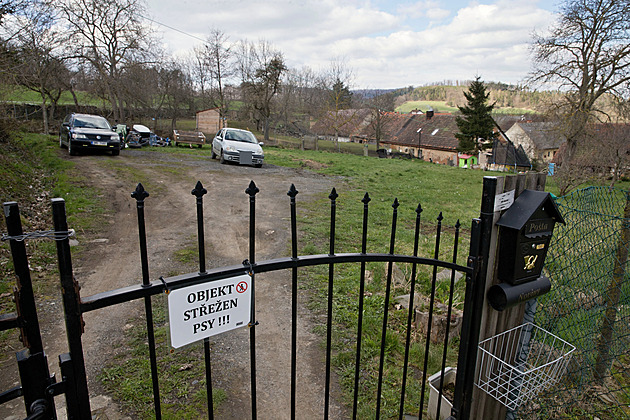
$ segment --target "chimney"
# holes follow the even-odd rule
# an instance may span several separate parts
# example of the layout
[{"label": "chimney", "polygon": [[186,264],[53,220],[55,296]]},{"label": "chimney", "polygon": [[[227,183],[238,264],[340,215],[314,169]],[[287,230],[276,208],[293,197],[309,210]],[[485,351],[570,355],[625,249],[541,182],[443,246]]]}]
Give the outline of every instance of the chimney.
[{"label": "chimney", "polygon": [[430,108],[426,111],[426,119],[429,120],[434,116],[434,111],[432,107],[428,107]]}]

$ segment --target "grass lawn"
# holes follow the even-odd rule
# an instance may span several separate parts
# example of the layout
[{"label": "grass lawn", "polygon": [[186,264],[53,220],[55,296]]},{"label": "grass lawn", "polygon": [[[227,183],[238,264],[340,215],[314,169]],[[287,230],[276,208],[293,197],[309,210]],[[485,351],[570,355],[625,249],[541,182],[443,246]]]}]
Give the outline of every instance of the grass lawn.
[{"label": "grass lawn", "polygon": [[[414,223],[418,204],[423,208],[419,256],[433,257],[438,214],[444,215],[442,241],[439,259],[451,261],[455,226],[459,219],[462,226],[457,263],[464,265],[467,258],[471,220],[479,215],[483,176],[503,174],[449,167],[416,160],[381,159],[362,156],[360,150],[350,149],[362,145],[342,144],[346,153],[334,153],[330,151],[311,151],[265,146],[265,164],[305,168],[336,179],[337,202],[336,253],[360,251],[363,207],[362,198],[369,193],[368,252],[388,252],[394,199],[399,201],[395,254],[412,254]],[[24,134],[20,158],[12,158],[6,147],[0,147],[3,168],[1,185],[10,185],[14,190],[2,191],[4,197],[28,198],[30,171],[37,167],[43,172],[52,194],[66,198],[69,213],[86,219],[71,220],[71,225],[91,230],[103,210],[97,192],[76,188],[80,178],[70,163],[58,157],[56,140],[52,137]],[[334,294],[334,365],[343,389],[343,402],[351,404],[354,369],[354,344],[356,337],[359,266],[342,264],[335,267]],[[378,367],[386,272],[385,264],[367,264],[372,280],[366,285],[360,402],[359,418],[373,418],[376,387],[375,373]],[[150,392],[144,392],[150,378],[145,354],[146,346],[142,328],[129,332],[132,357],[117,361],[103,372],[100,379],[133,409],[138,418],[151,418],[150,401],[134,399],[141,394],[150,397]],[[389,419],[398,409],[406,318],[406,310],[391,310],[386,339],[386,381],[383,385],[382,415]],[[297,198],[300,255],[328,253],[330,202],[327,191],[308,204]],[[186,352],[177,352],[172,356],[162,358],[159,370],[166,373],[188,362],[200,367],[187,373],[179,382],[166,381],[162,396],[166,402],[179,400],[191,378],[202,378],[201,364]],[[325,309],[328,283],[328,267],[313,267],[300,272],[300,287],[311,297],[307,306],[318,313]],[[405,412],[417,412],[424,359],[424,338],[419,334],[413,338]],[[188,407],[165,404],[166,417],[192,418],[202,410],[205,395],[187,395]],[[210,146],[199,148],[146,148],[154,153],[190,154],[202,159],[210,159]],[[417,293],[429,294],[430,270],[425,267],[419,270]],[[439,370],[441,359],[440,344],[430,348],[428,374]],[[459,343],[456,339],[451,342],[448,354],[448,366],[454,364]],[[455,307],[463,306],[463,280],[455,290]],[[393,286],[392,297],[410,293],[407,284]],[[444,302],[448,297],[448,287],[439,284],[436,298]],[[166,326],[156,329],[157,341],[166,342]],[[49,258],[54,258],[54,246],[40,251]],[[186,259],[186,252],[180,251],[171,258]],[[10,290],[9,283],[0,283],[0,292]],[[217,389],[217,404],[226,397]],[[161,324],[165,314],[157,312],[155,317]],[[8,244],[1,244],[0,249],[5,256]],[[292,181],[300,190],[300,178]],[[325,335],[325,329],[317,328],[315,332]],[[78,206],[85,211],[71,211]]]},{"label": "grass lawn", "polygon": [[[21,87],[16,87],[7,94],[5,100],[9,102],[37,104],[41,104],[42,99],[40,94],[31,90]],[[82,91],[75,92],[79,103],[83,105],[98,106],[102,106],[102,100],[98,98],[93,97]],[[70,92],[63,92],[58,102],[58,105],[74,105],[74,100]]]},{"label": "grass lawn", "polygon": [[401,113],[408,113],[415,109],[419,109],[423,111],[427,111],[431,106],[435,112],[444,112],[453,113],[458,112],[458,108],[446,105],[446,101],[408,101],[396,108],[395,111]]}]

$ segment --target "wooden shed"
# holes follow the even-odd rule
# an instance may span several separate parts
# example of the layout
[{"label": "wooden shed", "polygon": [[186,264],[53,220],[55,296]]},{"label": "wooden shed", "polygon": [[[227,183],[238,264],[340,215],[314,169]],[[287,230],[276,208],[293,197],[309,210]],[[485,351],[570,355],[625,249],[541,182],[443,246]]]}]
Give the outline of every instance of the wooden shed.
[{"label": "wooden shed", "polygon": [[198,111],[196,114],[196,121],[197,131],[203,132],[207,137],[211,138],[223,127],[223,123],[220,116],[219,108],[212,108],[204,110]]}]

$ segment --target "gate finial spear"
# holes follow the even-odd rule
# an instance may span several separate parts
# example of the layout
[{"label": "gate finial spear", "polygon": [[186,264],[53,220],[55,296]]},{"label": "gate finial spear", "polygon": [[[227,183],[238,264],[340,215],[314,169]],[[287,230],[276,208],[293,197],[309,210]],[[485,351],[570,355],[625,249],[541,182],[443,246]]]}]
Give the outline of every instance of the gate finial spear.
[{"label": "gate finial spear", "polygon": [[416,209],[416,212],[418,215],[423,212],[423,210],[420,203],[419,203]]},{"label": "gate finial spear", "polygon": [[200,198],[207,193],[207,191],[203,186],[200,181],[198,181],[195,187],[190,193],[198,198]]},{"label": "gate finial spear", "polygon": [[255,196],[260,190],[258,189],[253,180],[251,180],[249,185],[248,188],[244,191],[251,197]]},{"label": "gate finial spear", "polygon": [[367,205],[371,200],[371,198],[370,198],[368,193],[366,192],[363,199],[362,200],[363,203]]},{"label": "gate finial spear", "polygon": [[334,186],[331,192],[328,197],[329,199],[333,201],[337,199],[338,197],[338,195]]},{"label": "gate finial spear", "polygon": [[440,222],[444,219],[443,218],[442,212],[440,212],[438,217],[437,220],[439,222]]},{"label": "gate finial spear", "polygon": [[397,198],[396,197],[392,205],[393,208],[396,209],[399,207],[399,203]]},{"label": "gate finial spear", "polygon": [[291,186],[288,192],[287,193],[288,196],[292,198],[295,198],[299,192],[296,188],[294,184],[291,184]]},{"label": "gate finial spear", "polygon": [[131,197],[135,199],[139,202],[143,202],[145,198],[149,197],[149,193],[146,191],[141,183],[138,183],[136,189],[136,190],[131,193]]}]

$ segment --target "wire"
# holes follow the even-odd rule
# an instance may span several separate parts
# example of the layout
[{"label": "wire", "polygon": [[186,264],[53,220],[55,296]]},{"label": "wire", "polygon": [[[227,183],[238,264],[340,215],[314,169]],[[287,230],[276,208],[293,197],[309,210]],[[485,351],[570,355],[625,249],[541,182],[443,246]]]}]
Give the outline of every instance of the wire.
[{"label": "wire", "polygon": [[142,15],[139,15],[140,17],[156,24],[162,26],[190,37],[201,41],[205,43],[208,41],[201,38],[176,28],[163,23],[147,17]]}]

